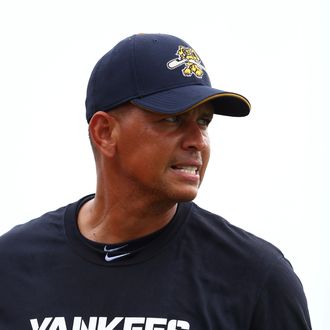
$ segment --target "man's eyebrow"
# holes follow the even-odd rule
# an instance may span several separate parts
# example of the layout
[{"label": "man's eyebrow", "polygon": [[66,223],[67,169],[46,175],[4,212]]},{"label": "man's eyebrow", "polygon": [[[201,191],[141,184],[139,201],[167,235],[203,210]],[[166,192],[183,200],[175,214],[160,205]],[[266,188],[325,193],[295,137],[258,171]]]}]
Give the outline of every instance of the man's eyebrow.
[{"label": "man's eyebrow", "polygon": [[202,112],[201,111],[201,115],[205,115],[211,117],[213,117],[214,113],[214,111],[212,110],[208,110],[210,109],[206,110]]},{"label": "man's eyebrow", "polygon": [[202,113],[206,114],[213,115],[215,111],[214,106],[211,104],[207,104],[203,106],[202,105],[201,111],[202,109]]}]

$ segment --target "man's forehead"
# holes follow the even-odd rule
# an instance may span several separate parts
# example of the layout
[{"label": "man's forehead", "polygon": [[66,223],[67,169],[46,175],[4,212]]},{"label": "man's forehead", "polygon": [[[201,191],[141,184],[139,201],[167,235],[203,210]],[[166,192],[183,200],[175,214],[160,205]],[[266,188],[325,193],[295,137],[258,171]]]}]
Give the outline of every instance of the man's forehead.
[{"label": "man's forehead", "polygon": [[206,102],[187,110],[184,112],[173,114],[168,114],[168,116],[181,116],[198,115],[202,115],[213,116],[214,112],[214,107],[210,102]]},{"label": "man's forehead", "polygon": [[175,116],[192,114],[197,113],[210,114],[211,116],[214,112],[214,107],[211,102],[205,102],[201,104],[200,104],[189,109],[183,112],[169,113],[163,113],[154,111],[150,109],[146,109],[140,108],[141,109],[156,115],[165,116]]},{"label": "man's forehead", "polygon": [[204,103],[203,103],[191,109],[190,111],[197,111],[213,114],[214,112],[214,107],[211,102],[206,102]]}]

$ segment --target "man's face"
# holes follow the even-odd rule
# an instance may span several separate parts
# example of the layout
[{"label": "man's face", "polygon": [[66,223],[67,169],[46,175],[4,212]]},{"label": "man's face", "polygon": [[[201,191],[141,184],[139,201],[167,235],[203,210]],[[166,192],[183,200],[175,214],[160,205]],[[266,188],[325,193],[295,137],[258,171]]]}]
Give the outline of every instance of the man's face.
[{"label": "man's face", "polygon": [[116,173],[123,183],[132,188],[132,193],[140,194],[141,198],[147,196],[157,201],[170,202],[189,201],[195,198],[204,175],[210,157],[210,147],[207,129],[213,115],[213,110],[210,104],[205,104],[185,113],[178,115],[163,115],[144,110],[129,104],[118,117],[119,126],[117,143],[116,164]]}]

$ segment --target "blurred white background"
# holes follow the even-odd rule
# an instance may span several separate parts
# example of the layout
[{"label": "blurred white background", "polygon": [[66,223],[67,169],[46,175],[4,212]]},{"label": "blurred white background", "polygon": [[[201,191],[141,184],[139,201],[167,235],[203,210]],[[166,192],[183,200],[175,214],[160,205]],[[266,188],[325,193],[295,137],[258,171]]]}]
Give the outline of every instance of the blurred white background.
[{"label": "blurred white background", "polygon": [[0,235],[17,224],[74,201],[86,194],[94,192],[95,176],[93,157],[90,150],[84,111],[85,91],[91,70],[98,59],[124,37],[141,32],[175,34],[191,44],[203,59],[214,87],[239,93],[247,97],[252,104],[252,113],[246,118],[217,117],[210,129],[213,153],[209,169],[197,201],[199,205],[223,216],[232,223],[266,239],[280,248],[293,265],[305,288],[314,329],[327,330],[327,321],[330,269],[329,252],[330,186],[329,169],[330,165],[329,100],[328,95],[330,90],[329,5],[325,0],[268,0],[195,1],[183,2],[170,0],[162,2],[142,0],[137,1],[83,0],[77,1],[14,0],[0,3],[0,26],[1,40],[0,63],[1,154],[0,193],[1,208]]}]

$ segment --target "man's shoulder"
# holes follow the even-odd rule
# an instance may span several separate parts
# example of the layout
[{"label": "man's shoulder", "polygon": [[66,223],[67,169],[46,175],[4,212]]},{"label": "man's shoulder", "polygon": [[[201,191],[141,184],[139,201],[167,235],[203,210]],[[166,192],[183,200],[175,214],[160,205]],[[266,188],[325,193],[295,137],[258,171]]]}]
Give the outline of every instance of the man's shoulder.
[{"label": "man's shoulder", "polygon": [[191,211],[191,220],[190,225],[195,232],[198,240],[202,242],[205,241],[205,244],[212,244],[219,251],[225,251],[232,257],[238,257],[247,261],[259,264],[266,264],[276,262],[276,260],[284,258],[283,254],[279,248],[262,238],[241,228],[234,225],[219,215],[218,215],[193,204]]},{"label": "man's shoulder", "polygon": [[42,239],[46,242],[51,236],[57,235],[64,230],[63,227],[63,220],[66,207],[62,207],[56,210],[48,212],[38,217],[21,224],[17,225],[7,232],[0,237],[0,251],[7,251],[14,250],[18,247],[24,248],[28,248],[35,244]]}]

